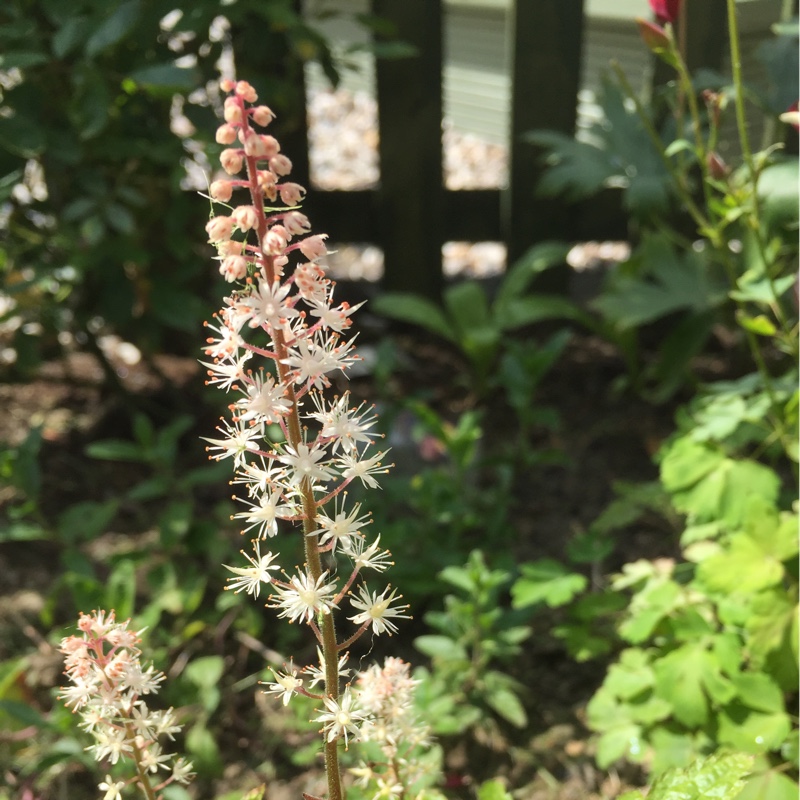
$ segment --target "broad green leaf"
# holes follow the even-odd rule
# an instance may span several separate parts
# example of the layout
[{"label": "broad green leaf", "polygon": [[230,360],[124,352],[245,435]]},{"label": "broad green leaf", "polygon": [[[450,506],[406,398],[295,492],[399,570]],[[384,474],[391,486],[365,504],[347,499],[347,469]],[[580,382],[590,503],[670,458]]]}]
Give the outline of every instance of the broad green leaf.
[{"label": "broad green leaf", "polygon": [[596,760],[601,769],[605,769],[622,757],[634,762],[639,762],[644,758],[645,752],[644,741],[641,726],[631,723],[624,723],[611,728],[600,735],[597,742]]},{"label": "broad green leaf", "polygon": [[165,88],[172,90],[190,90],[196,87],[198,75],[194,69],[181,68],[170,62],[166,62],[142,67],[130,73],[128,77],[140,85],[147,87]]},{"label": "broad green leaf", "polygon": [[478,800],[512,800],[512,796],[507,792],[502,782],[498,779],[494,779],[483,783],[478,789]]},{"label": "broad green leaf", "polygon": [[45,130],[40,123],[17,111],[9,116],[0,116],[0,147],[15,155],[25,158],[33,158],[45,150],[46,144]]},{"label": "broad green leaf", "polygon": [[224,671],[224,659],[219,656],[206,656],[192,660],[187,666],[185,670],[185,674],[188,679],[197,686],[204,689],[210,688],[218,685]]},{"label": "broad green leaf", "polygon": [[530,295],[509,300],[503,307],[502,312],[497,320],[497,324],[504,330],[512,330],[542,321],[554,319],[568,319],[580,321],[591,326],[588,316],[569,300],[560,296],[540,294],[541,295]]},{"label": "broad green leaf", "polygon": [[791,633],[797,627],[798,609],[796,598],[790,598],[782,586],[776,586],[754,596],[746,623],[746,630],[749,635],[748,643],[755,665],[759,667],[763,665],[765,659],[772,652],[779,649],[787,638],[793,644],[795,666],[797,663],[796,636]]},{"label": "broad green leaf", "polygon": [[694,442],[687,438],[680,438],[666,448],[661,463],[661,480],[666,490],[671,493],[691,487],[704,477],[719,467],[724,458],[723,454],[710,448]]},{"label": "broad green leaf", "polygon": [[675,711],[675,717],[686,726],[693,727],[704,725],[708,719],[709,707],[709,695],[733,694],[730,681],[722,676],[717,662],[712,653],[708,651],[703,643],[687,643],[654,662],[657,694],[670,702]]},{"label": "broad green leaf", "polygon": [[797,800],[800,790],[796,782],[776,769],[756,774],[748,779],[742,792],[735,796],[735,800]]},{"label": "broad green leaf", "polygon": [[428,635],[424,635],[414,639],[414,645],[419,651],[432,658],[447,661],[468,661],[468,655],[463,645],[446,636]]},{"label": "broad green leaf", "polygon": [[753,711],[736,700],[720,711],[718,717],[718,738],[721,743],[730,745],[739,750],[754,754],[760,754],[778,749],[789,734],[792,728],[789,716],[785,712],[765,713]]},{"label": "broad green leaf", "polygon": [[776,712],[784,712],[784,701],[783,694],[778,686],[768,675],[761,673],[745,672],[733,677],[733,682],[739,701],[748,707],[755,710],[769,713]]},{"label": "broad green leaf", "polygon": [[475,281],[465,281],[454,284],[444,292],[444,304],[449,318],[460,339],[464,338],[475,328],[481,329],[494,327],[494,319],[492,321],[486,291]]},{"label": "broad green leaf", "polygon": [[672,613],[675,608],[680,604],[682,595],[681,589],[674,581],[660,577],[655,579],[637,594],[629,607],[628,618],[623,621],[619,627],[619,633],[622,638],[631,643],[637,644],[645,641],[649,638],[662,620]]},{"label": "broad green leaf", "polygon": [[655,685],[655,675],[646,654],[642,650],[636,649],[628,649],[621,652],[619,661],[610,667],[604,682],[604,687],[623,700],[629,700]]},{"label": "broad green leaf", "polygon": [[0,69],[4,70],[19,69],[23,70],[31,68],[47,62],[49,58],[47,54],[43,52],[26,50],[27,51],[10,51],[0,54]]},{"label": "broad green leaf", "polygon": [[116,514],[118,507],[118,500],[111,500],[103,502],[83,501],[69,507],[58,518],[58,533],[60,538],[64,543],[73,544],[92,540],[105,532],[107,527]]},{"label": "broad green leaf", "polygon": [[685,767],[696,760],[698,752],[698,747],[693,735],[683,732],[676,732],[665,726],[656,726],[650,736],[650,742],[653,748],[653,773],[658,774],[677,767]]},{"label": "broad green leaf", "polygon": [[773,322],[764,315],[760,315],[753,317],[748,315],[742,311],[738,311],[736,317],[738,324],[747,330],[757,335],[761,336],[772,337],[776,335],[777,329]]},{"label": "broad green leaf", "polygon": [[544,559],[539,561],[523,564],[521,568],[521,577],[511,586],[512,608],[523,608],[543,601],[550,607],[562,606],[586,588],[587,580],[584,576],[571,572],[562,563],[549,559]]},{"label": "broad green leaf", "polygon": [[90,21],[88,16],[76,15],[70,16],[53,36],[51,44],[53,53],[58,59],[62,59],[73,51],[81,42],[85,40],[87,34],[90,29]]},{"label": "broad green leaf", "polygon": [[188,732],[186,736],[186,749],[196,769],[203,773],[213,775],[221,774],[222,768],[222,762],[219,750],[211,733],[202,722],[198,722]]},{"label": "broad green leaf", "polygon": [[527,723],[527,716],[522,704],[513,691],[507,688],[492,688],[486,695],[485,699],[487,704],[498,714],[513,725],[519,728],[523,728]]},{"label": "broad green leaf", "polygon": [[129,0],[111,8],[111,13],[104,19],[87,40],[85,47],[85,53],[87,57],[92,58],[121,40],[133,31],[138,20],[141,4],[140,0]]},{"label": "broad green leaf", "polygon": [[408,293],[388,293],[378,296],[371,304],[371,309],[376,313],[406,323],[417,325],[453,343],[458,343],[458,337],[450,323],[439,306],[424,298]]},{"label": "broad green leaf", "polygon": [[538,243],[525,252],[509,269],[503,279],[495,299],[494,306],[494,315],[502,317],[508,303],[522,296],[527,290],[532,280],[538,275],[550,268],[565,263],[571,246],[562,242],[547,241]]}]

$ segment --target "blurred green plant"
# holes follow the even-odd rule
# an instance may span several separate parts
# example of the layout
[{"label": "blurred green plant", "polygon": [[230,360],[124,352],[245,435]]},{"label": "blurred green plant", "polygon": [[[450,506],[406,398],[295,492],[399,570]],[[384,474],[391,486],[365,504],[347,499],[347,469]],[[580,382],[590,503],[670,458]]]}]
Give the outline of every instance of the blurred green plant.
[{"label": "blurred green plant", "polygon": [[449,566],[438,577],[455,589],[456,593],[444,596],[444,611],[430,611],[425,616],[426,623],[439,632],[415,638],[415,647],[433,660],[430,671],[419,669],[415,675],[423,681],[417,693],[436,734],[449,735],[471,730],[485,740],[496,732],[498,718],[518,728],[527,725],[527,715],[519,696],[522,688],[510,675],[495,668],[497,664],[510,663],[521,651],[520,644],[530,636],[531,629],[519,624],[521,615],[502,606],[499,601],[502,593],[511,580],[511,573],[501,569],[492,569],[486,564],[483,554],[476,549],[463,567]]},{"label": "blurred green plant", "polygon": [[538,274],[564,262],[569,248],[562,243],[544,242],[533,247],[506,273],[494,298],[490,299],[487,289],[477,281],[456,282],[444,291],[444,309],[430,300],[411,294],[395,292],[379,295],[372,304],[373,311],[399,321],[419,326],[454,345],[466,358],[470,368],[472,387],[479,397],[485,396],[490,384],[490,377],[497,366],[498,359],[509,341],[509,332],[546,320],[571,319],[591,325],[591,318],[563,296],[525,293]]},{"label": "blurred green plant", "polygon": [[[221,5],[217,0],[183,3],[170,0],[8,0],[0,10],[0,47],[3,51],[0,128],[0,265],[7,297],[0,320],[14,323],[15,368],[24,373],[70,338],[80,346],[107,329],[136,344],[144,353],[194,350],[193,340],[180,334],[193,334],[208,311],[209,283],[191,231],[203,212],[186,185],[208,168],[208,158],[220,149],[209,137],[222,101],[211,86],[218,77],[218,62],[237,43],[237,68],[257,76],[279,117],[276,127],[285,138],[305,124],[303,96],[299,90],[304,62],[316,59],[334,82],[339,75],[327,43],[289,0]],[[187,163],[195,174],[187,179]]]}]

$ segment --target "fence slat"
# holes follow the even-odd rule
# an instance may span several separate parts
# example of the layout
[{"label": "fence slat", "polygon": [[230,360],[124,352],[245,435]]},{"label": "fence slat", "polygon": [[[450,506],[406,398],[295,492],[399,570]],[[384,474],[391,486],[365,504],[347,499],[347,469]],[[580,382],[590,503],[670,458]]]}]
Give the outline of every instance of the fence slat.
[{"label": "fence slat", "polygon": [[385,256],[384,287],[416,292],[431,297],[439,297],[442,288],[441,251],[441,229],[443,202],[441,125],[442,119],[442,0],[372,0],[373,12],[395,24],[397,37],[417,48],[415,56],[396,59],[378,58],[376,64],[377,95],[379,110],[379,148],[381,179],[378,194],[380,236]]},{"label": "fence slat", "polygon": [[[555,238],[571,240],[575,235],[563,203],[535,197],[534,191],[542,169],[539,148],[522,141],[522,136],[531,130],[547,128],[573,136],[576,121],[584,21],[582,0],[516,0],[510,21],[512,98],[511,107],[509,185],[504,197],[503,221],[510,265],[534,242]],[[541,279],[564,286],[552,285],[549,289],[565,288],[567,276],[550,270]]]}]

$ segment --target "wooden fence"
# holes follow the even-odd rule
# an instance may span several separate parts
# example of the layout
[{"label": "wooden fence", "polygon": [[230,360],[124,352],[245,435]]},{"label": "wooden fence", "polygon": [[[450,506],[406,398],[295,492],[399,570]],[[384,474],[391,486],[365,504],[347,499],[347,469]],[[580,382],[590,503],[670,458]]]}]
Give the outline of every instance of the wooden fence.
[{"label": "wooden fence", "polygon": [[[415,292],[431,297],[439,296],[443,287],[442,246],[445,241],[505,241],[510,263],[537,242],[547,239],[575,241],[626,237],[626,228],[618,194],[610,190],[592,201],[571,205],[535,196],[535,187],[542,168],[539,151],[521,139],[524,132],[546,128],[574,135],[584,28],[584,0],[515,0],[509,27],[512,81],[508,187],[502,189],[446,191],[442,174],[442,119],[443,17],[442,0],[372,0],[373,12],[394,22],[398,37],[416,47],[417,56],[393,60],[376,60],[379,131],[380,185],[375,189],[356,191],[313,191],[305,206],[319,228],[335,233],[337,242],[370,242],[384,249],[384,288]],[[707,0],[686,3],[686,53],[691,66],[721,67],[725,29],[725,0]],[[297,175],[308,179],[307,139],[300,131],[291,144],[292,154],[305,153],[307,157],[295,159]],[[567,275],[553,272],[550,290],[562,288]]]}]

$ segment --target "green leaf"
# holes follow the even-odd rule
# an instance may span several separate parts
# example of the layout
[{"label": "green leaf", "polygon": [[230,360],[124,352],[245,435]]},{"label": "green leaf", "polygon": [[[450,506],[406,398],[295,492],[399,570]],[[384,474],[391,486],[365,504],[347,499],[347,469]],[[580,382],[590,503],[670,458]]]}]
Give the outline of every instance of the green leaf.
[{"label": "green leaf", "polygon": [[527,724],[527,716],[522,704],[513,691],[507,688],[493,688],[488,693],[485,698],[487,704],[504,719],[519,728],[524,728]]},{"label": "green leaf", "polygon": [[136,572],[134,563],[129,559],[125,559],[118,562],[114,567],[106,583],[106,599],[109,607],[114,608],[119,618],[129,618],[133,615],[135,608],[136,586]]},{"label": "green leaf", "polygon": [[718,719],[718,738],[721,743],[728,744],[739,750],[757,755],[779,749],[793,727],[789,717],[785,712],[771,713],[763,713],[754,711],[735,700],[719,712]]},{"label": "green leaf", "polygon": [[[742,753],[723,753],[697,759],[685,769],[673,768],[656,780],[647,796],[649,800],[713,800],[735,800],[745,784],[744,779],[752,767],[752,757]],[[768,800],[766,796],[761,800]]]},{"label": "green leaf", "polygon": [[25,158],[33,158],[45,150],[46,140],[44,128],[37,122],[17,111],[10,116],[0,116],[0,147],[15,155]]},{"label": "green leaf", "polygon": [[185,672],[187,679],[202,689],[206,689],[217,686],[224,672],[224,659],[220,656],[207,656],[192,660],[187,666]]},{"label": "green leaf", "polygon": [[798,784],[794,781],[776,769],[754,775],[748,779],[742,792],[735,796],[735,800],[798,800]]},{"label": "green leaf", "polygon": [[449,318],[461,340],[477,328],[492,328],[494,322],[491,317],[489,306],[486,294],[482,287],[475,281],[465,281],[454,284],[444,292],[444,304]]},{"label": "green leaf", "polygon": [[739,701],[748,707],[757,711],[768,712],[784,712],[784,701],[783,694],[780,688],[769,676],[763,673],[746,672],[733,677],[733,682]]},{"label": "green leaf", "polygon": [[102,460],[119,461],[146,462],[146,455],[139,444],[124,440],[111,439],[92,442],[85,448],[84,452],[90,457]]},{"label": "green leaf", "polygon": [[566,604],[586,588],[587,580],[584,576],[571,572],[561,563],[548,559],[523,564],[521,568],[521,577],[511,586],[512,608],[523,608],[544,601],[550,608]]},{"label": "green leaf", "polygon": [[91,540],[106,532],[107,527],[116,514],[118,507],[118,500],[110,500],[103,502],[84,501],[71,506],[60,515],[58,521],[58,529],[59,537],[66,543],[72,544]]},{"label": "green leaf", "polygon": [[601,769],[605,769],[622,757],[635,762],[639,762],[643,759],[645,750],[641,726],[631,723],[624,723],[609,729],[598,737],[596,759]]},{"label": "green leaf", "polygon": [[641,649],[628,649],[621,652],[619,662],[611,665],[607,674],[603,686],[617,697],[624,700],[629,700],[648,689],[652,688],[655,683],[655,675],[646,655]]},{"label": "green leaf", "polygon": [[186,738],[186,749],[196,769],[204,774],[217,775],[222,772],[222,761],[219,750],[211,733],[202,722],[199,722],[188,731]]},{"label": "green leaf", "polygon": [[721,289],[711,285],[699,256],[692,252],[678,252],[664,235],[649,235],[631,258],[626,267],[610,279],[609,286],[599,298],[592,302],[592,306],[624,330],[636,327],[681,310],[690,310],[699,313],[718,305],[724,297]]},{"label": "green leaf", "polygon": [[498,778],[484,782],[478,789],[477,800],[513,800],[511,795],[507,792],[502,782]]},{"label": "green leaf", "polygon": [[134,30],[140,14],[140,0],[129,0],[118,5],[100,24],[91,35],[85,45],[85,53],[87,57],[92,58],[120,41]]},{"label": "green leaf", "polygon": [[77,15],[69,17],[54,35],[51,44],[53,53],[59,60],[70,54],[85,38],[90,28],[90,19],[86,16]]},{"label": "green leaf", "polygon": [[547,320],[558,319],[567,319],[579,321],[591,328],[592,324],[588,316],[573,303],[565,298],[553,295],[540,294],[516,298],[508,301],[503,307],[502,313],[497,321],[502,330],[511,330],[528,325]]},{"label": "green leaf", "polygon": [[32,51],[8,51],[0,55],[0,69],[6,70],[10,70],[15,68],[24,70],[47,62],[49,59],[48,55],[42,52]]},{"label": "green leaf", "polygon": [[453,343],[458,343],[458,338],[456,333],[439,306],[428,300],[409,293],[389,293],[379,296],[371,303],[371,307],[374,312],[399,321],[420,326],[429,331]]},{"label": "green leaf", "polygon": [[463,645],[446,636],[428,635],[424,635],[416,638],[414,642],[416,649],[434,659],[445,661],[468,661],[468,655]]},{"label": "green leaf", "polygon": [[182,90],[186,91],[194,89],[197,84],[198,76],[196,70],[179,67],[171,62],[158,63],[142,67],[130,73],[128,77],[137,84],[146,87],[156,87],[160,89],[168,89],[178,91]]},{"label": "green leaf", "polygon": [[732,697],[733,691],[729,680],[721,675],[719,664],[703,643],[687,643],[669,653],[654,663],[656,678],[656,692],[673,706],[676,718],[689,728],[704,725],[708,719],[709,707],[709,695],[716,696],[727,694]]},{"label": "green leaf", "polygon": [[494,302],[493,311],[495,317],[503,318],[508,303],[521,297],[527,290],[532,280],[538,275],[554,266],[565,264],[571,246],[562,242],[546,241],[537,244],[528,249],[510,268],[504,276]]},{"label": "green leaf", "polygon": [[698,747],[695,741],[695,737],[685,732],[676,732],[665,726],[657,726],[652,732],[650,739],[653,749],[653,772],[657,774],[676,767],[684,767],[696,761],[698,754]]}]

